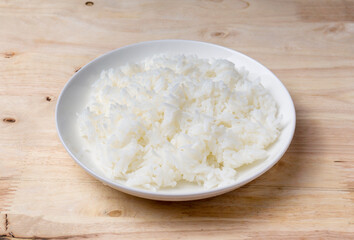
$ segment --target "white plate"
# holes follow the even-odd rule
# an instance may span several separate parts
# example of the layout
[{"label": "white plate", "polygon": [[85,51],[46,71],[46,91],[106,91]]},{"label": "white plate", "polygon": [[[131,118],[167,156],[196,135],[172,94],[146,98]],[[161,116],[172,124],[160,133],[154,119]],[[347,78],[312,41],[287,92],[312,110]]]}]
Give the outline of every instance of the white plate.
[{"label": "white plate", "polygon": [[[59,136],[65,148],[74,160],[87,172],[102,182],[116,189],[129,194],[149,199],[173,201],[179,201],[200,199],[219,195],[235,189],[253,180],[271,168],[283,155],[287,149],[293,137],[296,119],[294,105],[288,92],[279,79],[268,69],[256,61],[245,55],[230,49],[220,46],[208,43],[185,40],[159,40],[135,44],[120,48],[105,54],[87,64],[70,79],[62,91],[59,97],[56,108],[56,125]],[[166,190],[160,190],[156,192],[131,187],[124,185],[124,182],[117,182],[105,177],[103,173],[95,166],[94,162],[89,154],[84,154],[82,150],[83,142],[78,133],[77,120],[77,113],[81,112],[87,103],[91,88],[92,83],[97,80],[102,70],[110,68],[114,68],[127,63],[140,61],[153,55],[162,53],[175,54],[194,54],[201,58],[219,58],[226,59],[234,63],[238,67],[245,67],[249,72],[249,79],[260,77],[264,87],[268,89],[278,103],[280,113],[282,117],[282,124],[284,127],[278,140],[273,145],[269,151],[269,157],[263,161],[259,161],[251,166],[243,167],[238,176],[236,183],[229,186],[207,190],[197,186],[182,185],[174,189]]]}]

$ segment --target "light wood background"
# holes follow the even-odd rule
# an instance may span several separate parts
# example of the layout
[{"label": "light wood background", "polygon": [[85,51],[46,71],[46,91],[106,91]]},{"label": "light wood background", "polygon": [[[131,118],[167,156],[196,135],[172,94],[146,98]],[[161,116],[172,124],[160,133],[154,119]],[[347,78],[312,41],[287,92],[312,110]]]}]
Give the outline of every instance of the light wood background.
[{"label": "light wood background", "polygon": [[[311,1],[299,0],[293,1],[273,0],[263,1],[235,0],[131,1],[93,0],[93,4],[78,0],[21,1],[11,0],[0,0],[0,231],[1,239],[250,239],[354,239],[354,1]],[[261,177],[239,189],[215,198],[191,202],[160,202],[141,199],[124,194],[103,185],[87,174],[70,158],[59,141],[55,128],[54,111],[57,98],[65,83],[79,68],[103,53],[125,45],[142,41],[167,38],[200,40],[219,44],[242,52],[258,60],[273,71],[281,79],[292,95],[297,111],[297,127],[294,139],[287,153],[277,165]]]}]

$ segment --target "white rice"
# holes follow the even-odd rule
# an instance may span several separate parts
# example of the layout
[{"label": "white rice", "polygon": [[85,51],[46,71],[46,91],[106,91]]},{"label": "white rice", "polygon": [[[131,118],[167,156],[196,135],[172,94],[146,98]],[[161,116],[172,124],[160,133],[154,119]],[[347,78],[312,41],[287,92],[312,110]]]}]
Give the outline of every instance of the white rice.
[{"label": "white rice", "polygon": [[92,86],[92,96],[84,111],[79,114],[78,121],[81,135],[85,140],[96,161],[109,178],[123,180],[129,185],[154,190],[167,187],[174,187],[180,180],[199,184],[207,189],[230,184],[237,178],[237,168],[267,158],[267,149],[279,136],[280,123],[277,113],[277,103],[259,81],[250,81],[245,70],[236,70],[233,63],[221,59],[213,60],[201,59],[195,56],[176,55],[178,56],[156,56],[141,62],[103,71],[100,77]]}]

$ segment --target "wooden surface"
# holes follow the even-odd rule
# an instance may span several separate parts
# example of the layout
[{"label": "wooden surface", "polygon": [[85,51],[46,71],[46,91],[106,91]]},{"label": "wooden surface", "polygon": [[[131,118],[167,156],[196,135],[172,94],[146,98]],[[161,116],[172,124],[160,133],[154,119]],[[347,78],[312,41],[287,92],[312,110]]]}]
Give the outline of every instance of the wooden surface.
[{"label": "wooden surface", "polygon": [[[189,1],[134,1],[93,0],[93,4],[73,0],[59,1],[28,1],[0,0],[0,234],[2,239],[207,239],[354,239],[354,1],[284,1],[280,0],[258,1],[197,0]],[[82,66],[107,51],[129,44],[142,41],[168,38],[201,40],[223,45],[242,52],[258,60],[273,71],[283,82],[292,96],[297,110],[297,126],[294,140],[282,160],[267,173],[244,187],[219,197],[199,201],[170,203],[145,200],[124,194],[103,185],[87,174],[70,158],[59,141],[55,128],[54,111],[57,98],[65,83]]]}]

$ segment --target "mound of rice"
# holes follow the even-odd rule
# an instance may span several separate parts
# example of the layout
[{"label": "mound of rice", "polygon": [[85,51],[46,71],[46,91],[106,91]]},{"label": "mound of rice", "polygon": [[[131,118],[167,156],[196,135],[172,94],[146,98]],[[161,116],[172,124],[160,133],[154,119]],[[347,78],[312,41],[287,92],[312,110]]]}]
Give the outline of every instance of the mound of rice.
[{"label": "mound of rice", "polygon": [[247,76],[247,72],[243,70],[237,71],[233,63],[221,59],[213,60],[201,59],[195,56],[175,55],[177,56],[155,56],[139,63],[126,65],[117,69],[110,69],[102,72],[99,79],[92,85],[92,96],[85,110],[78,114],[78,122],[81,135],[88,144],[87,149],[93,154],[95,160],[109,178],[124,180],[127,185],[154,190],[167,187],[174,187],[180,180],[199,184],[208,189],[231,184],[237,177],[236,168],[267,158],[267,149],[279,136],[280,122],[277,116],[277,103],[259,81],[250,81]]}]

